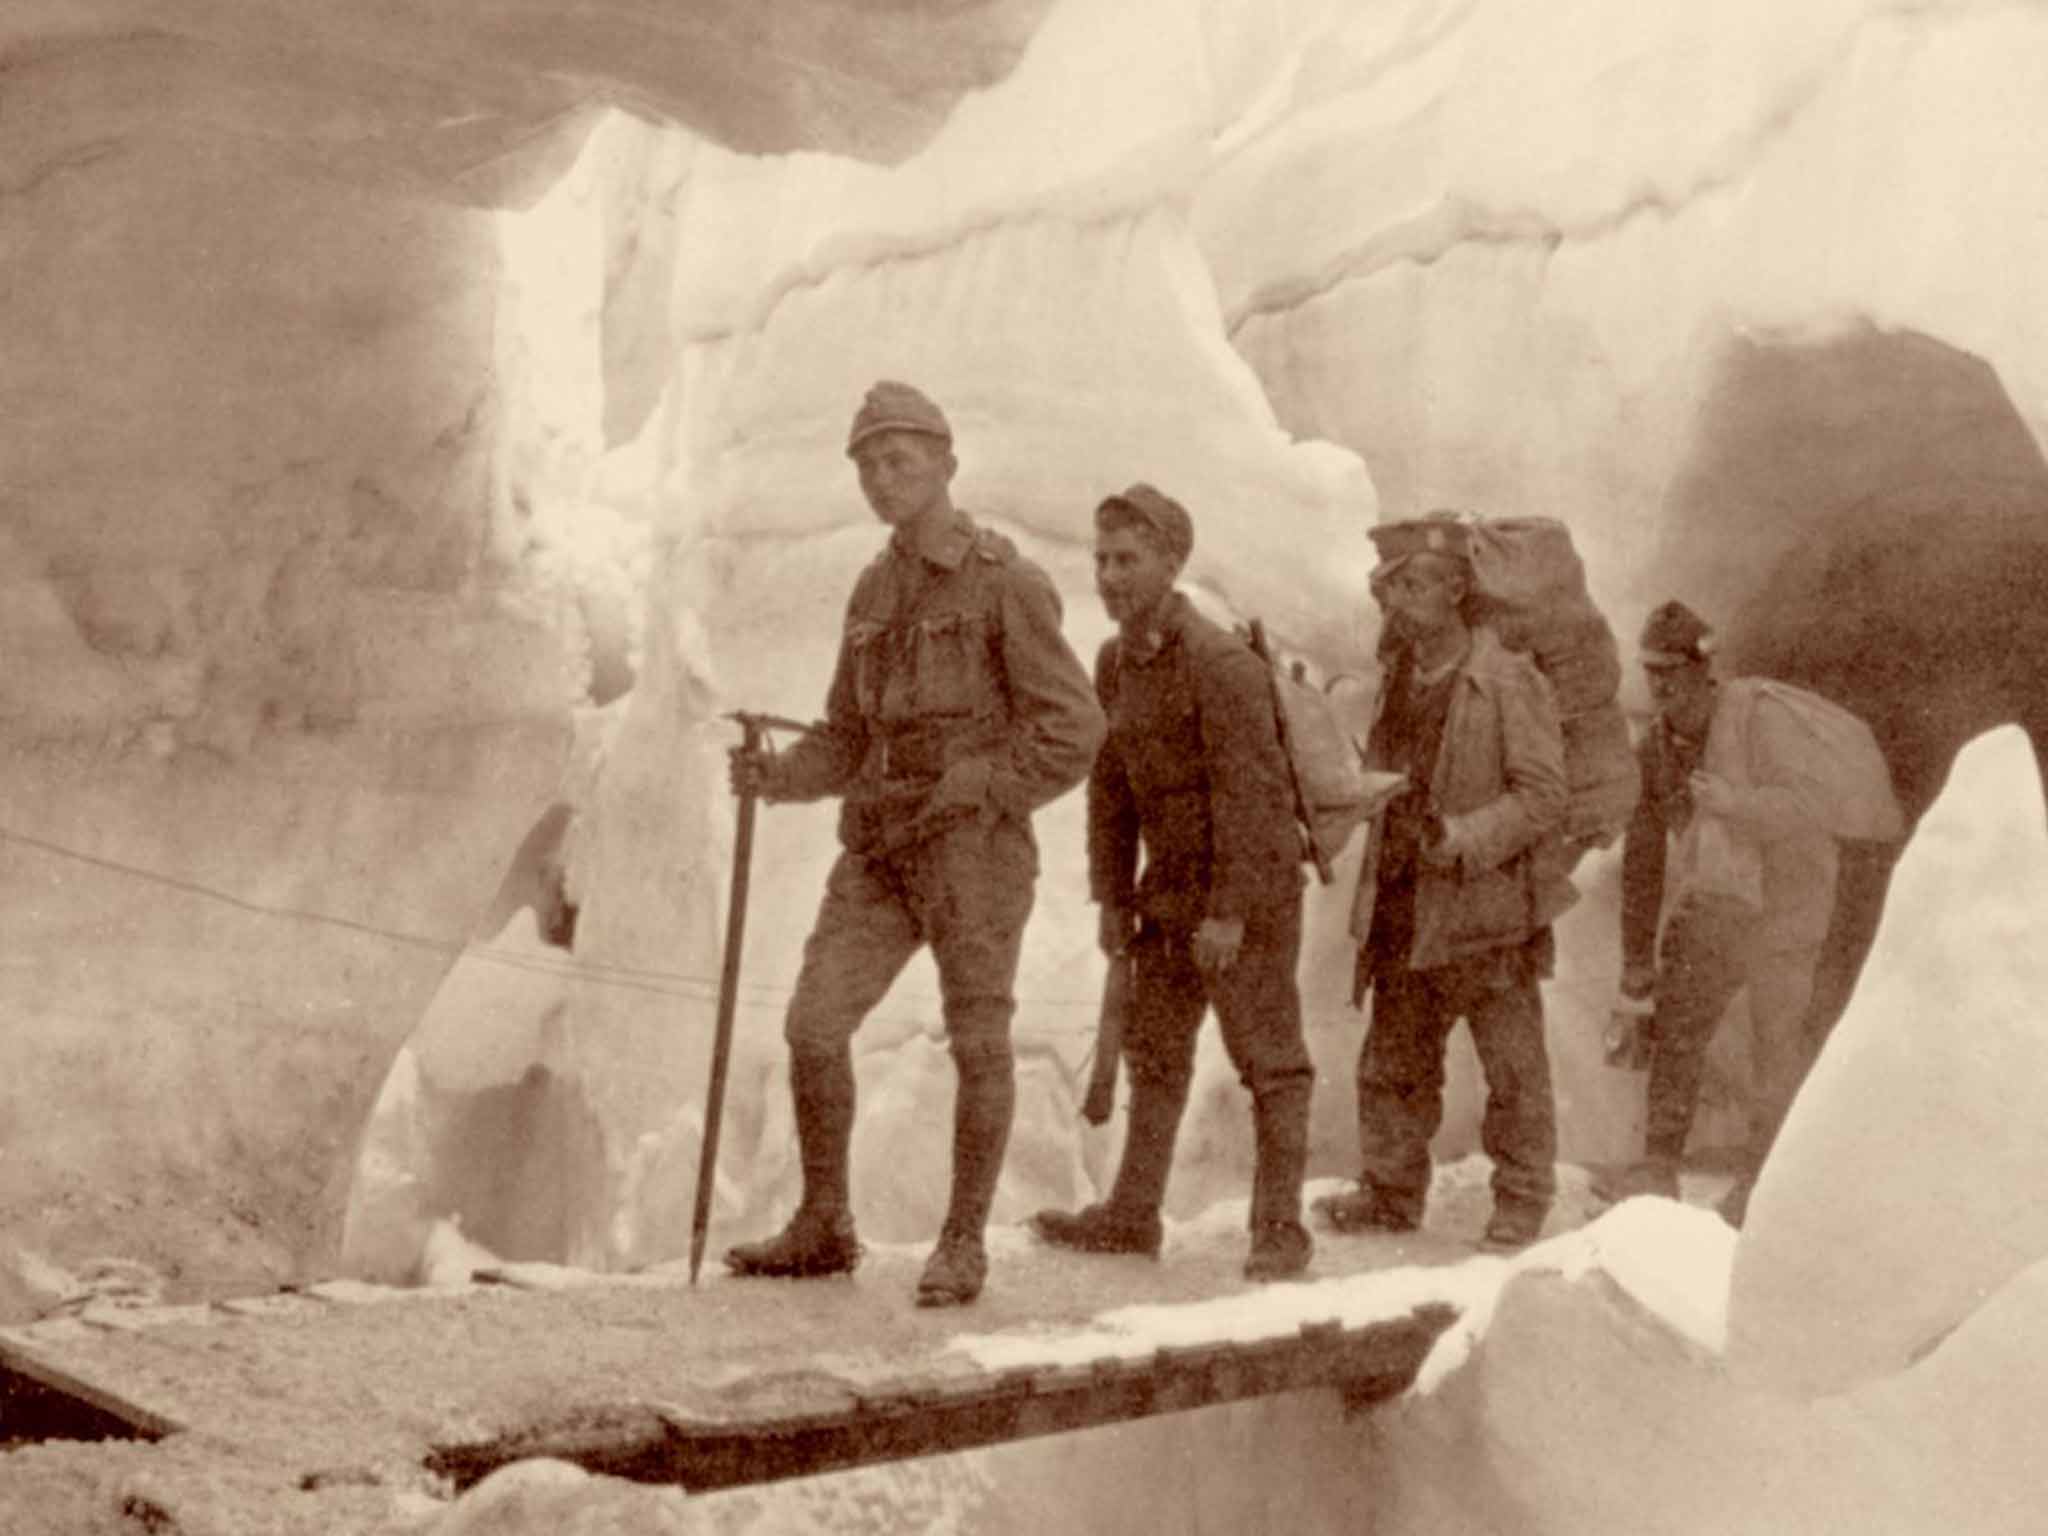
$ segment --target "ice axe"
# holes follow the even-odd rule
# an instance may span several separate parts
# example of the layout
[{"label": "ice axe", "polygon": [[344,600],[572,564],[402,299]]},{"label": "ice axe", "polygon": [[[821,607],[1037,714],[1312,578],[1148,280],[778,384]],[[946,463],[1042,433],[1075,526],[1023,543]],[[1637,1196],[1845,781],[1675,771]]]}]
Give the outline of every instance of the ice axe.
[{"label": "ice axe", "polygon": [[[692,1227],[689,1272],[691,1284],[696,1284],[702,1260],[715,1181],[715,1173],[745,927],[754,825],[758,794],[750,787],[739,794],[723,961]],[[727,716],[741,725],[744,752],[750,755],[760,750],[773,728],[807,732],[814,727],[784,717],[736,710]]]}]

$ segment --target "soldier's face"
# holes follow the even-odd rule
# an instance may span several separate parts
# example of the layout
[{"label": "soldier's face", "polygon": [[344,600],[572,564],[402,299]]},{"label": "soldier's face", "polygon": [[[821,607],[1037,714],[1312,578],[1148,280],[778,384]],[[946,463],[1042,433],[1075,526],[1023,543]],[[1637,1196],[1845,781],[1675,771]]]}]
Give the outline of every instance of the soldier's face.
[{"label": "soldier's face", "polygon": [[1137,528],[1127,527],[1097,531],[1095,546],[1096,585],[1109,617],[1121,625],[1151,614],[1171,590],[1180,568],[1180,561]]},{"label": "soldier's face", "polygon": [[1713,694],[1711,673],[1705,665],[1644,667],[1653,706],[1658,716],[1679,734],[1692,738],[1702,737],[1710,723]]},{"label": "soldier's face", "polygon": [[1466,591],[1461,566],[1449,559],[1426,552],[1408,558],[1388,575],[1372,582],[1372,595],[1382,610],[1387,628],[1398,639],[1407,643],[1438,633],[1460,619],[1460,607]]},{"label": "soldier's face", "polygon": [[890,431],[878,433],[859,444],[854,455],[863,494],[876,516],[893,527],[903,526],[946,504],[949,484],[955,469],[955,459],[943,439],[919,432]]}]

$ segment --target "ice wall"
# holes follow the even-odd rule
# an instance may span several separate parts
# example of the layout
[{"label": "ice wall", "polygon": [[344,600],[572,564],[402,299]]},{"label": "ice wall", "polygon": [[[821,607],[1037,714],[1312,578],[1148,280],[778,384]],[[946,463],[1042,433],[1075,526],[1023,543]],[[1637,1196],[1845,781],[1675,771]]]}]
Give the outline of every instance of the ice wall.
[{"label": "ice wall", "polygon": [[10,340],[0,379],[8,403],[0,537],[0,744],[0,926],[9,962],[0,971],[9,1068],[0,1078],[0,1207],[16,1240],[78,1259],[112,1251],[144,1258],[196,1288],[255,1288],[334,1248],[352,1151],[380,1079],[560,773],[579,668],[558,619],[496,558],[489,525],[497,401],[489,369],[495,251],[487,218],[444,206],[309,186],[250,147],[172,137],[122,145],[116,163],[56,163],[0,201],[0,303]]},{"label": "ice wall", "polygon": [[1909,1367],[2048,1252],[2048,1227],[2027,1190],[2044,1153],[2042,1121],[2033,1104],[2048,1048],[2043,1002],[2048,961],[2032,932],[2048,902],[2048,849],[2036,758],[2022,734],[2009,728],[1969,745],[1894,880],[1893,899],[1860,997],[1807,1084],[1755,1203],[1733,1279],[1730,1366],[1743,1379],[1810,1396],[1844,1391]]},{"label": "ice wall", "polygon": [[[1108,631],[1089,578],[1089,511],[1105,492],[1142,477],[1180,490],[1203,521],[1191,582],[1218,613],[1259,616],[1325,665],[1350,654],[1373,492],[1354,455],[1288,442],[1222,334],[1206,274],[1159,172],[1083,195],[1058,187],[992,210],[957,177],[954,133],[894,174],[811,160],[748,163],[705,145],[649,145],[645,130],[623,122],[596,136],[563,203],[508,221],[508,241],[567,272],[564,243],[533,241],[525,228],[707,227],[736,233],[730,246],[682,243],[664,309],[678,358],[639,435],[612,449],[563,377],[607,380],[595,318],[617,299],[603,254],[581,259],[527,335],[554,339],[527,409],[556,424],[524,485],[537,532],[554,519],[565,549],[582,537],[579,497],[642,509],[650,576],[634,691],[606,713],[565,858],[578,909],[576,965],[548,1068],[586,1097],[604,1134],[611,1191],[572,1250],[588,1262],[671,1256],[687,1224],[731,843],[721,755],[736,735],[718,711],[741,705],[805,717],[822,706],[846,592],[882,540],[841,451],[851,409],[875,377],[912,377],[946,405],[958,438],[957,500],[1050,570],[1067,603],[1069,636],[1087,658]],[[1019,985],[1023,1109],[998,1218],[1088,1196],[1107,1149],[1077,1127],[1075,1084],[1093,1030],[1096,980],[1075,796],[1039,820],[1045,870]],[[721,1216],[759,1225],[794,1197],[779,1018],[835,844],[830,807],[769,810],[757,845]],[[866,1230],[883,1239],[926,1235],[944,1197],[950,1079],[929,966],[919,961],[862,1035],[857,1204]]]},{"label": "ice wall", "polygon": [[[633,517],[590,498],[577,544],[549,539],[514,490],[547,448],[499,351],[508,262],[493,208],[527,206],[573,164],[596,117],[625,100],[761,151],[818,143],[893,158],[927,140],[959,92],[1008,69],[1042,0],[898,7],[855,28],[831,0],[668,7],[441,6],[425,11],[28,1],[0,15],[9,129],[0,136],[0,441],[0,947],[7,1071],[0,1078],[0,1220],[27,1276],[113,1253],[147,1260],[174,1293],[246,1291],[335,1262],[351,1175],[373,1096],[480,922],[502,926],[522,849],[572,770],[573,708],[618,696],[634,664]],[[9,1315],[55,1298],[11,1273],[0,1287]],[[613,432],[651,405],[615,388]],[[614,331],[615,374],[641,339]]]},{"label": "ice wall", "polygon": [[[1307,39],[1283,107],[1199,188],[1194,222],[1236,342],[1292,430],[1340,440],[1365,455],[1390,512],[1447,502],[1568,517],[1581,534],[1596,589],[1625,637],[1654,602],[1681,592],[1733,631],[1774,570],[1873,493],[1937,481],[1976,494],[2017,474],[2033,479],[2025,526],[2039,528],[2041,458],[2011,452],[2002,417],[2039,442],[2047,402],[2042,321],[2013,274],[2040,263],[2041,74],[2048,60],[2040,14],[2001,5],[1684,5],[1377,6]],[[1928,422],[1928,371],[1870,345],[1854,367],[1826,369],[1829,350],[1860,337],[1929,339],[1986,369],[1990,387]],[[1808,376],[1776,402],[1826,453],[1801,454],[1760,410],[1729,436],[1762,353]],[[1924,507],[1885,538],[1937,543],[1953,508]],[[1987,662],[1942,656],[1953,685],[1968,690]],[[2012,712],[2009,703],[1945,739],[1938,756]],[[1796,667],[1796,647],[1779,642],[1758,662]],[[1916,809],[1940,779],[1915,772]],[[1877,628],[1866,648],[1901,643]],[[1744,458],[1757,473],[1730,483]]]},{"label": "ice wall", "polygon": [[[1599,596],[1625,641],[1651,603],[1679,592],[1724,624],[1731,660],[1821,686],[1871,717],[1915,811],[1932,799],[1960,742],[2001,720],[2039,721],[2048,632],[2025,598],[2044,560],[2039,323],[2019,286],[1986,274],[2031,269],[2039,187],[2025,175],[2041,24],[2010,7],[1609,7],[1152,4],[1054,7],[1006,81],[966,100],[926,149],[892,170],[815,155],[759,160],[624,122],[599,130],[568,183],[506,233],[528,302],[514,344],[533,453],[515,478],[551,550],[617,527],[650,577],[619,583],[624,556],[585,560],[574,580],[623,587],[589,612],[646,602],[634,694],[605,720],[567,860],[587,903],[578,959],[618,977],[656,969],[691,996],[651,1004],[601,984],[570,1003],[557,1072],[618,1132],[606,1177],[676,1191],[687,1183],[726,844],[715,713],[737,701],[803,714],[822,691],[837,604],[876,539],[836,449],[850,404],[876,375],[911,376],[945,402],[961,433],[962,497],[1052,569],[1084,651],[1101,632],[1084,570],[1085,510],[1103,490],[1142,474],[1186,495],[1204,529],[1192,580],[1222,612],[1260,613],[1327,669],[1357,668],[1366,650],[1361,523],[1446,502],[1571,520]],[[775,812],[755,890],[780,929],[755,932],[729,1216],[757,1222],[789,1194],[775,1024],[830,844],[824,813]],[[1009,1211],[1074,1188],[1074,1129],[1062,1120],[1091,1008],[1069,805],[1043,823],[1049,862],[1026,971],[1025,1053],[1042,1066]],[[1604,1069],[1595,1044],[1614,975],[1612,859],[1589,861],[1549,999],[1567,1158],[1625,1157],[1638,1138],[1640,1082]],[[1306,964],[1326,1087],[1319,1104],[1318,1166],[1347,1165],[1350,1017],[1333,903],[1319,903]],[[939,1094],[930,983],[866,1032],[873,1091]],[[1855,862],[1855,910],[1825,984],[1845,990],[1884,895],[1885,863]],[[1194,1140],[1230,1164],[1237,1108],[1212,1059]],[[605,1252],[671,1245],[677,1209],[631,1215],[622,1195]],[[1469,1146],[1475,1085],[1461,1049],[1443,1151]],[[892,1184],[863,1217],[916,1230],[924,1207]],[[939,1161],[890,1146],[909,1183],[940,1177]],[[1096,1171],[1108,1150],[1082,1139],[1080,1164]],[[1740,1138],[1711,1108],[1701,1135]]]},{"label": "ice wall", "polygon": [[[1858,692],[1923,806],[1962,739],[2039,709],[2042,334],[2021,275],[2039,267],[2042,20],[2010,5],[1461,6],[1146,2],[950,6],[846,29],[824,3],[728,9],[349,18],[197,7],[138,30],[124,6],[19,8],[1,25],[18,111],[4,156],[11,452],[5,519],[14,804],[61,845],[244,901],[416,931],[419,960],[348,958],[322,983],[303,943],[244,976],[152,904],[28,865],[8,889],[35,962],[20,985],[38,1070],[99,1087],[131,1010],[217,1020],[240,1006],[379,1019],[337,1026],[347,1081],[373,1084],[471,932],[548,972],[530,1002],[495,1012],[504,1050],[469,1047],[473,1088],[544,1080],[564,1123],[607,1128],[574,1175],[607,1191],[564,1252],[616,1262],[673,1248],[687,1185],[729,835],[717,771],[731,702],[813,709],[847,579],[876,541],[837,451],[847,409],[876,374],[909,373],[945,400],[961,430],[963,498],[1054,570],[1083,648],[1101,632],[1084,571],[1085,509],[1102,490],[1142,473],[1184,494],[1205,521],[1195,582],[1219,611],[1260,614],[1326,667],[1359,658],[1360,522],[1444,500],[1570,516],[1618,630],[1674,589],[1725,619],[1741,655]],[[1082,1186],[1108,1155],[1063,1119],[1092,1007],[1070,804],[1043,825],[1050,861],[1025,989],[1034,1102],[1008,1210]],[[823,859],[824,816],[778,811],[764,834],[726,1222],[757,1221],[788,1192],[774,1025]],[[1612,965],[1606,873],[1593,865],[1551,998],[1569,1155],[1616,1156],[1633,1140],[1633,1086],[1599,1069],[1591,1045]],[[924,1105],[940,1092],[929,977],[914,971],[871,1032],[870,1089]],[[1308,959],[1324,1075],[1318,1157],[1343,1166],[1353,1019],[1336,1005],[1344,956],[1322,903]],[[573,936],[507,928],[505,865],[551,805],[572,808],[542,901],[578,917]],[[1183,1200],[1232,1183],[1239,1108],[1210,1061]],[[49,1136],[28,1088],[22,1141],[111,1148],[148,1115],[92,1114]],[[433,1026],[462,1037],[475,978],[452,977]],[[337,1072],[326,1046],[283,1074],[311,1096]],[[1445,1150],[1472,1134],[1468,1072],[1459,1075]],[[162,956],[208,956],[187,998]],[[361,1085],[323,1108],[323,1126],[361,1115]],[[150,1037],[183,1062],[198,1027]],[[179,1082],[235,1076],[203,1053]]]}]

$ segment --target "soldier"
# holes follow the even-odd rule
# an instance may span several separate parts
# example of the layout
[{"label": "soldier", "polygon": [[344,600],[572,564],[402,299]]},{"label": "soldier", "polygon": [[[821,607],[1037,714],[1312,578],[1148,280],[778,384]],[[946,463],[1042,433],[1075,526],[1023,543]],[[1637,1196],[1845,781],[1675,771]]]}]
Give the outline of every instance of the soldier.
[{"label": "soldier", "polygon": [[1133,1096],[1120,1167],[1109,1199],[1076,1212],[1040,1211],[1033,1225],[1046,1241],[1081,1250],[1156,1256],[1162,1240],[1160,1212],[1192,1075],[1197,1030],[1213,1003],[1230,1059],[1252,1097],[1256,1152],[1246,1276],[1264,1282],[1301,1274],[1313,1253],[1300,1213],[1313,1068],[1304,1043],[1296,975],[1303,906],[1300,842],[1267,667],[1243,641],[1202,617],[1174,587],[1195,537],[1188,512],[1149,485],[1138,484],[1102,502],[1095,513],[1097,589],[1121,632],[1102,646],[1095,686],[1111,725],[1088,785],[1090,891],[1100,906],[1100,945],[1111,957],[1130,951],[1135,983],[1122,1044]]},{"label": "soldier", "polygon": [[950,501],[955,464],[950,427],[937,405],[908,385],[882,381],[867,392],[846,444],[870,507],[894,532],[854,585],[823,724],[782,754],[734,752],[732,784],[777,802],[841,796],[840,842],[785,1023],[804,1188],[800,1205],[781,1234],[728,1250],[726,1264],[739,1275],[817,1276],[851,1271],[861,1254],[849,1206],[849,1151],[856,1101],[850,1038],[914,953],[928,943],[938,968],[948,1041],[957,1071],[950,1200],[943,1228],[918,1285],[919,1305],[968,1304],[980,1293],[987,1270],[983,1238],[1014,1111],[1013,985],[1039,861],[1029,817],[1084,776],[1106,728],[1082,666],[1060,633],[1061,605],[1049,579],[1000,535],[980,528]]},{"label": "soldier", "polygon": [[1562,737],[1549,685],[1528,657],[1505,650],[1491,629],[1472,626],[1472,569],[1462,524],[1435,516],[1371,529],[1380,557],[1370,586],[1385,615],[1388,674],[1367,746],[1370,767],[1404,773],[1409,784],[1372,828],[1352,916],[1358,951],[1353,1004],[1374,1000],[1356,1077],[1363,1172],[1357,1191],[1318,1200],[1315,1208],[1340,1231],[1409,1231],[1422,1221],[1431,1176],[1430,1141],[1440,1124],[1446,1039],[1460,1017],[1468,1024],[1488,1085],[1481,1144],[1493,1161],[1493,1209],[1481,1246],[1506,1252],[1535,1240],[1554,1197],[1555,1114],[1539,983],[1552,967],[1551,921],[1576,897],[1555,848],[1567,800]]},{"label": "soldier", "polygon": [[1694,1118],[1707,1045],[1736,991],[1748,990],[1753,1082],[1748,1104],[1749,1138],[1737,1180],[1719,1209],[1732,1225],[1741,1225],[1754,1181],[1821,1043],[1806,1019],[1816,967],[1832,916],[1838,865],[1837,834],[1896,840],[1904,828],[1882,758],[1862,722],[1817,696],[1763,678],[1715,679],[1712,630],[1699,615],[1675,600],[1653,611],[1641,636],[1641,656],[1657,716],[1638,747],[1642,792],[1624,842],[1621,935],[1624,969],[1617,1014],[1647,1018],[1649,1069],[1645,1158],[1619,1173],[1595,1178],[1594,1192],[1609,1201],[1647,1192],[1677,1199],[1679,1166]]}]

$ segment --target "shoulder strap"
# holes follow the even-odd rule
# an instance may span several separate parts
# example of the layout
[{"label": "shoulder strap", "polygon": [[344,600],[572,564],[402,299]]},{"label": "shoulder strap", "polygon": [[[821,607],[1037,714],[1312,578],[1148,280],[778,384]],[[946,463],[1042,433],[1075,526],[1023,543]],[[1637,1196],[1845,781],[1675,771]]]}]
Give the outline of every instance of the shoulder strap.
[{"label": "shoulder strap", "polygon": [[973,547],[975,555],[990,564],[1007,565],[1015,559],[1018,553],[1013,542],[1001,533],[975,525],[973,535]]}]

